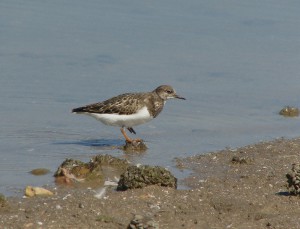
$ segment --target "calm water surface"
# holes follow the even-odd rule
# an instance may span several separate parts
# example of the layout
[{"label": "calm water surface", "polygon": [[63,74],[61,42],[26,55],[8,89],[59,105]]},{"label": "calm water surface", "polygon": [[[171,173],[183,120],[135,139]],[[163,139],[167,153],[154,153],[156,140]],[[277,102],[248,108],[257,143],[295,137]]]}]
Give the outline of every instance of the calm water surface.
[{"label": "calm water surface", "polygon": [[[9,195],[17,195],[27,185],[53,184],[52,174],[64,159],[73,158],[88,161],[93,155],[106,153],[140,163],[166,166],[180,178],[185,175],[175,169],[173,159],[230,147],[235,147],[281,137],[299,137],[299,118],[286,119],[276,114],[285,105],[299,106],[300,64],[300,1],[225,1],[216,0],[166,1],[128,1],[64,0],[42,1],[1,0],[0,5],[0,106],[1,127],[0,132],[0,192]],[[139,136],[145,140],[149,148],[146,153],[139,155],[128,155],[110,147],[124,144],[119,128],[105,126],[89,117],[70,114],[70,110],[75,107],[103,100],[118,94],[131,91],[149,91],[162,84],[172,84],[179,94],[186,97],[186,101],[170,100],[158,118],[149,123],[135,128]],[[38,167],[49,168],[52,173],[41,177],[33,176],[27,172]]]}]

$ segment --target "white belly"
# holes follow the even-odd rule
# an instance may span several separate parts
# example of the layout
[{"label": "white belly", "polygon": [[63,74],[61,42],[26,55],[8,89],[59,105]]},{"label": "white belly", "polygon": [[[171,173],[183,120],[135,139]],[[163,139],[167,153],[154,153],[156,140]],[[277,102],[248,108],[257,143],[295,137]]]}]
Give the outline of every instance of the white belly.
[{"label": "white belly", "polygon": [[123,127],[131,127],[142,124],[148,122],[154,118],[150,116],[150,115],[147,108],[145,107],[138,111],[140,112],[130,115],[107,114],[88,113],[84,113],[91,116],[102,122],[103,124],[107,125]]}]

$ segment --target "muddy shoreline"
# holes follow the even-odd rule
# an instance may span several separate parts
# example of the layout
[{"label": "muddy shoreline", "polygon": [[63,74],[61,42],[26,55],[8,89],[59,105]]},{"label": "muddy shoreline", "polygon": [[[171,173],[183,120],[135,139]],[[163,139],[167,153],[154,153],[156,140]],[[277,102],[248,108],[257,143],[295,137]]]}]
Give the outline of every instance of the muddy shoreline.
[{"label": "muddy shoreline", "polygon": [[95,197],[95,191],[91,189],[76,189],[59,186],[52,190],[56,195],[45,197],[22,198],[16,197],[7,198],[6,203],[1,205],[0,210],[1,217],[0,222],[1,228],[127,228],[131,221],[131,228],[137,228],[136,221],[146,228],[262,228],[300,228],[300,198],[289,194],[287,187],[287,181],[286,174],[290,172],[293,163],[300,163],[300,138],[290,140],[280,139],[269,142],[264,142],[235,149],[227,149],[220,151],[176,160],[177,166],[182,169],[192,169],[192,174],[183,181],[191,190],[175,190],[171,188],[152,186],[141,189],[122,191],[115,191],[114,187],[105,188],[100,199]]}]

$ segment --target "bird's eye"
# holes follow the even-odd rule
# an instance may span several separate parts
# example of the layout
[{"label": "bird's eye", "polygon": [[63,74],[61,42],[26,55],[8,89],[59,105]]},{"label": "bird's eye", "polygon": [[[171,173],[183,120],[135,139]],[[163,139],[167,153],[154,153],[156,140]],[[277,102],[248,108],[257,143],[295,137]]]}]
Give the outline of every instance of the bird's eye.
[{"label": "bird's eye", "polygon": [[170,90],[165,91],[169,94],[172,94],[172,91]]}]

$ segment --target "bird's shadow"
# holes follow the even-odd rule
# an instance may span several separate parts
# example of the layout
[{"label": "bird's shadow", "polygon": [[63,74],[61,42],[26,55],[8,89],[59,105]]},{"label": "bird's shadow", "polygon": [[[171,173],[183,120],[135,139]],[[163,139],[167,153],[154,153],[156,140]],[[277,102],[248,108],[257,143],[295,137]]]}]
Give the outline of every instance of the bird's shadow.
[{"label": "bird's shadow", "polygon": [[103,148],[112,148],[124,146],[124,141],[120,139],[83,139],[85,140],[69,141],[65,141],[55,142],[52,144],[59,145],[77,145],[90,147]]}]

